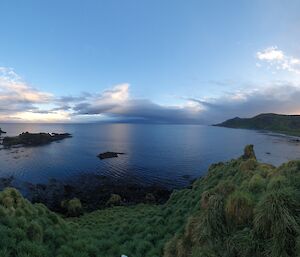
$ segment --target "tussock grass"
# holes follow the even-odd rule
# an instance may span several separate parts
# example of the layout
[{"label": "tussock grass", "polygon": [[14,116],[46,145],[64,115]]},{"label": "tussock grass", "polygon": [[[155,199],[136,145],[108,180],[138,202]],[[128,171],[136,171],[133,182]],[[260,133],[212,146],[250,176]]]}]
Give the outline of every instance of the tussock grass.
[{"label": "tussock grass", "polygon": [[[116,196],[109,204],[109,208],[84,214],[79,217],[72,217],[64,218],[50,211],[43,204],[32,204],[26,200],[14,189],[8,188],[0,193],[0,256],[7,257],[114,257],[124,254],[130,257],[240,257],[277,257],[282,256],[299,257],[300,247],[300,236],[299,232],[300,216],[300,167],[299,162],[289,162],[277,168],[256,162],[253,148],[247,147],[247,152],[242,158],[211,166],[206,176],[194,182],[191,189],[187,189],[174,191],[167,203],[163,205],[153,205],[150,196],[147,204],[141,204],[134,206],[115,206],[120,203]],[[80,206],[78,198],[64,203],[68,216],[77,216]]]}]

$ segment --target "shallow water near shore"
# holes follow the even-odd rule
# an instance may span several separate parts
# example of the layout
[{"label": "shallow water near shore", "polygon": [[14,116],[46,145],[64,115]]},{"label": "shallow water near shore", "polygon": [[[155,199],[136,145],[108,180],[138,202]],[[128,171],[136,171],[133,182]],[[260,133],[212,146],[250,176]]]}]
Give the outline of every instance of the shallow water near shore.
[{"label": "shallow water near shore", "polygon": [[[225,161],[240,156],[246,144],[254,144],[257,157],[259,161],[265,162],[277,165],[292,159],[300,159],[300,144],[292,137],[247,130],[195,125],[104,124],[0,124],[1,128],[8,133],[3,136],[15,136],[22,132],[42,132],[71,133],[73,137],[46,145],[35,147],[27,147],[4,149],[0,149],[0,177],[12,176],[20,180],[35,183],[46,183],[53,178],[62,181],[71,180],[83,174],[95,174],[108,177],[122,183],[136,183],[142,185],[157,185],[172,188],[179,188],[188,185],[191,180],[204,174],[211,163]],[[116,158],[101,160],[97,158],[98,154],[105,151],[122,152],[126,153]]]}]

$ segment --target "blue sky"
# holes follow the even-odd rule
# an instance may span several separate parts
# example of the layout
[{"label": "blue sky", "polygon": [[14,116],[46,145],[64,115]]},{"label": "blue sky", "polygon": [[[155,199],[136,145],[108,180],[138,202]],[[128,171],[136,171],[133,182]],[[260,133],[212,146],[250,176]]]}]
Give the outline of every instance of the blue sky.
[{"label": "blue sky", "polygon": [[[86,1],[71,0],[49,1],[20,1],[9,0],[0,2],[0,121],[31,121],[70,122],[129,119],[157,122],[193,123],[210,123],[234,116],[247,116],[266,111],[288,113],[297,113],[300,108],[293,100],[300,87],[300,70],[298,61],[300,57],[300,1],[269,0],[229,1],[128,0]],[[287,89],[294,94],[285,96]]]}]

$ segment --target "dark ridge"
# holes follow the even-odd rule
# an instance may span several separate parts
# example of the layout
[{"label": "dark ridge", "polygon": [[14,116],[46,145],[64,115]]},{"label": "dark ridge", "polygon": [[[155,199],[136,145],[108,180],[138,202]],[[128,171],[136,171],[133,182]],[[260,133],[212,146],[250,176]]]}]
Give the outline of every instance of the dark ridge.
[{"label": "dark ridge", "polygon": [[231,128],[236,128],[249,129],[262,130],[276,132],[291,135],[300,136],[300,115],[288,115],[269,113],[264,114],[260,114],[254,117],[250,118],[242,118],[236,117],[232,119],[227,120],[221,123],[213,125],[214,126],[226,127]]}]

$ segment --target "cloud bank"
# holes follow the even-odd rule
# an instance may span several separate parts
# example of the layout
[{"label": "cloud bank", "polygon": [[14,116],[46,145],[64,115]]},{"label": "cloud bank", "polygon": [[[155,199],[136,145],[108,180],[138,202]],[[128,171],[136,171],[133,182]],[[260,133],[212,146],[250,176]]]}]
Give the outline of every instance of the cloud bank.
[{"label": "cloud bank", "polygon": [[[177,97],[178,104],[170,106],[156,103],[148,99],[143,99],[132,97],[129,83],[118,84],[99,93],[86,92],[79,95],[56,96],[48,92],[41,91],[27,84],[13,69],[0,67],[0,121],[39,122],[61,122],[112,121],[154,123],[199,124],[213,124],[234,117],[248,117],[263,113],[300,114],[300,83],[288,81],[274,81],[262,84],[250,84],[238,90],[233,90],[215,98]],[[260,62],[265,63],[271,67],[289,72],[300,73],[300,59],[287,55],[276,47],[270,47],[256,53],[256,57]]]},{"label": "cloud bank", "polygon": [[[300,85],[286,81],[276,81],[256,88],[257,85],[252,85],[249,90],[236,91],[227,93],[220,97],[203,99],[193,98],[185,98],[181,105],[173,106],[165,106],[157,104],[145,99],[133,99],[130,97],[128,84],[118,85],[108,92],[118,92],[119,100],[118,100],[106,92],[96,97],[90,97],[78,104],[74,106],[75,115],[79,114],[84,115],[105,115],[119,119],[139,119],[143,121],[165,123],[180,123],[203,124],[209,124],[219,122],[229,118],[238,116],[243,117],[248,117],[256,115],[260,113],[267,113],[300,114]],[[123,93],[126,96],[122,97]]]},{"label": "cloud bank", "polygon": [[13,69],[4,67],[0,67],[0,121],[55,121],[64,120],[68,119],[67,114],[63,115],[60,111],[55,113],[47,109],[43,109],[43,106],[52,105],[55,99],[54,95],[50,93],[40,91],[32,87],[22,80],[22,79]]}]

